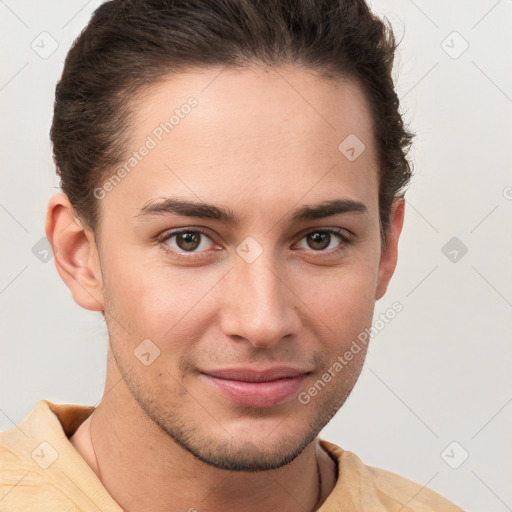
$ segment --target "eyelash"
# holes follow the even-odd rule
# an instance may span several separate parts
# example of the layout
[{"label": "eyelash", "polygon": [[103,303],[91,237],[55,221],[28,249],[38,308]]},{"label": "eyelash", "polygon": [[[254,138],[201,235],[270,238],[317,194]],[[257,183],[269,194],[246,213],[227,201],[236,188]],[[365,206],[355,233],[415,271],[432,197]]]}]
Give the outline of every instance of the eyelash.
[{"label": "eyelash", "polygon": [[[157,236],[156,242],[161,245],[164,251],[178,257],[189,261],[204,257],[204,252],[178,252],[169,248],[167,242],[172,238],[183,233],[199,233],[211,240],[211,238],[206,230],[199,228],[183,228],[164,233],[158,237]],[[317,251],[312,250],[313,253],[316,253],[320,256],[335,256],[339,253],[346,250],[348,245],[352,244],[352,239],[346,235],[342,229],[338,228],[322,228],[320,229],[314,229],[302,235],[301,240],[309,235],[316,233],[328,233],[338,236],[341,242],[339,246],[335,249],[328,251],[321,250]]]}]

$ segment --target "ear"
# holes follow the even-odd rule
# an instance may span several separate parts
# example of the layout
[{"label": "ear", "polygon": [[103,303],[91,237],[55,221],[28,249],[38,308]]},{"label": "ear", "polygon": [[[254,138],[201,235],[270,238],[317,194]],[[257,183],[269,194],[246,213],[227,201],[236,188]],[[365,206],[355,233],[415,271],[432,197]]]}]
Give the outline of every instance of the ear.
[{"label": "ear", "polygon": [[396,266],[398,255],[398,241],[402,230],[404,218],[405,201],[403,197],[397,197],[392,204],[390,218],[390,223],[386,245],[383,249],[380,260],[377,282],[376,294],[375,299],[379,300],[385,293]]},{"label": "ear", "polygon": [[75,217],[75,212],[66,194],[60,193],[55,195],[50,199],[47,210],[45,232],[53,250],[56,267],[59,274],[70,290],[73,298],[78,305],[88,310],[95,311],[103,311],[104,305],[101,270],[98,252],[93,232],[87,228]]}]

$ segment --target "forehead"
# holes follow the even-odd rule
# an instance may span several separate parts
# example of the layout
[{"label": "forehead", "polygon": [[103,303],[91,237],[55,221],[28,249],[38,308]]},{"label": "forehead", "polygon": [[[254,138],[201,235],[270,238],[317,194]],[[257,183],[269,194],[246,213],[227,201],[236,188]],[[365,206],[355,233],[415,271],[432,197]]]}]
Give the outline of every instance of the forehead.
[{"label": "forehead", "polygon": [[130,153],[125,157],[123,178],[108,195],[113,198],[123,193],[123,200],[134,210],[151,199],[169,194],[233,205],[237,200],[241,209],[277,201],[294,203],[307,194],[307,200],[326,199],[325,195],[334,188],[349,199],[360,200],[377,189],[377,172],[372,120],[363,92],[355,80],[341,78],[335,81],[320,77],[310,70],[294,66],[264,69],[258,66],[240,69],[210,68],[168,76],[136,97],[132,103],[133,121]]}]

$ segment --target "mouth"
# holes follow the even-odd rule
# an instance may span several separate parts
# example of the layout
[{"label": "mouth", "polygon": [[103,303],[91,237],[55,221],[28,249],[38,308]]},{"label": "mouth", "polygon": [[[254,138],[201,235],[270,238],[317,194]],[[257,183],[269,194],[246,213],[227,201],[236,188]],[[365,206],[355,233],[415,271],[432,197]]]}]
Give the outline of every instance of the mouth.
[{"label": "mouth", "polygon": [[280,404],[295,397],[307,377],[312,372],[301,368],[283,367],[275,367],[262,370],[243,368],[235,368],[216,370],[207,370],[201,371],[200,376],[205,383],[216,393],[234,403],[241,405],[253,407],[268,407]]}]

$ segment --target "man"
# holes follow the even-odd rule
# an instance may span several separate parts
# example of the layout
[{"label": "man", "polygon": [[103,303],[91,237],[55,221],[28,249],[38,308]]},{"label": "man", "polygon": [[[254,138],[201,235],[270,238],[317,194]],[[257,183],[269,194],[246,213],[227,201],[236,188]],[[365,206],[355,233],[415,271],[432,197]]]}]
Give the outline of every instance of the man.
[{"label": "man", "polygon": [[53,247],[57,269],[79,306],[103,313],[110,334],[104,395],[97,408],[40,401],[23,423],[1,435],[0,509],[12,511],[275,511],[458,511],[462,510],[431,490],[388,471],[366,466],[356,455],[318,437],[321,430],[344,403],[358,379],[367,350],[367,340],[360,335],[371,325],[375,301],[383,297],[395,268],[404,212],[403,190],[411,174],[405,155],[413,135],[404,128],[390,75],[395,47],[392,35],[362,1],[258,1],[226,0],[183,2],[114,0],[100,6],[69,52],[57,91],[51,136],[62,189],[49,203],[45,232]]}]

